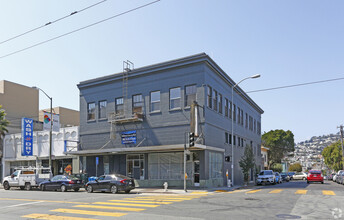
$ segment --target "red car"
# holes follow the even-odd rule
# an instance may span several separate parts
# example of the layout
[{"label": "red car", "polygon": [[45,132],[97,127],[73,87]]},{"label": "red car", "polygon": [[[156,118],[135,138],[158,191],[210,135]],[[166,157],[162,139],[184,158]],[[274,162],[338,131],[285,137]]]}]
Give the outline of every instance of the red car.
[{"label": "red car", "polygon": [[307,177],[307,183],[314,182],[321,182],[322,184],[324,183],[324,179],[322,174],[321,171],[317,170],[310,170]]}]

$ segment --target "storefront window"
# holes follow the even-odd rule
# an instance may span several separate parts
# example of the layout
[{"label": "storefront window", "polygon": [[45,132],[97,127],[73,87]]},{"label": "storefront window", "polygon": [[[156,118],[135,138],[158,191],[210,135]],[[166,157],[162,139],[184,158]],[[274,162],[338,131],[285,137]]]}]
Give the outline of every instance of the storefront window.
[{"label": "storefront window", "polygon": [[223,177],[222,172],[223,158],[223,154],[219,153],[211,152],[209,152],[209,177],[212,178],[221,178]]}]

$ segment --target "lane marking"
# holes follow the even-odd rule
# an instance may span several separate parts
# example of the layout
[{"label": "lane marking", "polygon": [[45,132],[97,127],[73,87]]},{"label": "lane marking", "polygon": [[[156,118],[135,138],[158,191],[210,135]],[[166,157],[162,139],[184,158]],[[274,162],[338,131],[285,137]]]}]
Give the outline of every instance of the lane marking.
[{"label": "lane marking", "polygon": [[255,193],[261,191],[261,189],[255,189],[257,190],[252,190],[245,193],[248,193],[250,194]]},{"label": "lane marking", "polygon": [[103,216],[120,217],[126,215],[127,215],[127,213],[123,213],[109,212],[91,211],[84,210],[70,209],[54,209],[56,210],[51,210],[49,211],[56,212],[66,213],[75,214],[81,214],[88,215]]},{"label": "lane marking", "polygon": [[159,206],[161,205],[153,205],[143,204],[139,204],[123,203],[118,203],[102,202],[94,202],[93,204],[109,205],[114,205],[118,206],[116,205],[123,206],[127,206],[142,207],[147,207],[154,208]]},{"label": "lane marking", "polygon": [[323,190],[322,193],[324,195],[336,195],[333,191],[327,190]]},{"label": "lane marking", "polygon": [[273,190],[268,193],[274,194],[279,193],[283,191],[283,189],[275,189],[277,190]]},{"label": "lane marking", "polygon": [[147,209],[137,208],[120,207],[105,206],[89,205],[77,205],[72,207],[84,208],[88,208],[103,209],[117,210],[126,211],[132,211],[136,212],[145,210]]},{"label": "lane marking", "polygon": [[294,193],[297,194],[303,194],[303,195],[307,193],[308,190],[298,190]]},{"label": "lane marking", "polygon": [[172,199],[152,199],[154,198],[150,199],[151,198],[144,199],[140,198],[136,199],[132,198],[124,198],[124,200],[131,201],[150,201],[155,202],[153,201],[158,202],[181,202],[186,200]]},{"label": "lane marking", "polygon": [[1,207],[4,208],[8,208],[22,206],[33,204],[42,203],[42,201],[37,201],[35,202],[26,203],[18,204],[9,206]]},{"label": "lane marking", "polygon": [[79,202],[73,202],[61,201],[45,200],[39,200],[25,199],[21,199],[5,198],[0,198],[0,200],[18,201],[24,201],[43,202],[58,203],[76,204],[89,204],[91,203]]},{"label": "lane marking", "polygon": [[150,204],[172,204],[172,202],[159,202],[149,201],[129,200],[109,200],[107,201],[114,202],[118,202],[131,203],[135,203]]},{"label": "lane marking", "polygon": [[33,214],[25,215],[20,217],[32,219],[36,219],[53,220],[97,220],[99,219],[84,218],[76,217],[62,216],[58,216],[46,214],[39,214],[35,213]]}]

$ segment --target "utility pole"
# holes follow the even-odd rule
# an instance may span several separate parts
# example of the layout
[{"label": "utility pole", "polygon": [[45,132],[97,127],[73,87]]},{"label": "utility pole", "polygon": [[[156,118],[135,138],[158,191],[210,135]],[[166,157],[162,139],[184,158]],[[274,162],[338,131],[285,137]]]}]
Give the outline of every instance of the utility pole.
[{"label": "utility pole", "polygon": [[[336,128],[340,128],[340,135],[341,141],[342,155],[342,160],[344,160],[344,153],[343,140],[343,125],[341,125],[338,127]],[[344,168],[344,161],[343,162],[343,170]]]}]

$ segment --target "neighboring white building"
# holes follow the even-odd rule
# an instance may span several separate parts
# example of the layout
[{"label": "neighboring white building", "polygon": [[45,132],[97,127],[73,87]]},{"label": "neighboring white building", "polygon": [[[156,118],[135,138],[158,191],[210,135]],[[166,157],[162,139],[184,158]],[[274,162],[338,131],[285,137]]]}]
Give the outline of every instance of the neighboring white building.
[{"label": "neighboring white building", "polygon": [[[22,156],[22,134],[20,133],[6,135],[4,139],[4,151],[2,164],[3,166],[3,177],[11,174],[16,167],[23,166],[33,166],[37,167],[40,166],[49,167],[49,131],[33,131],[33,156]],[[59,132],[53,132],[52,139],[52,166],[54,175],[65,173],[64,170],[68,165],[72,165],[72,173],[79,173],[79,160],[78,156],[67,155],[67,152],[77,151],[79,136],[79,127],[67,127],[65,128],[61,128]]]}]

